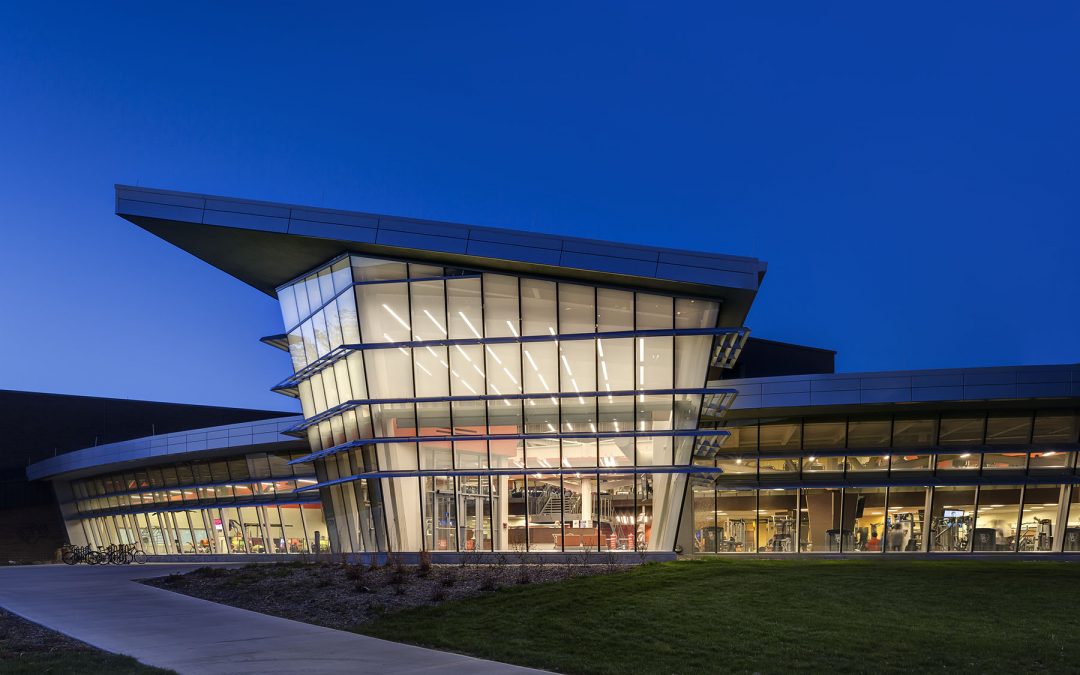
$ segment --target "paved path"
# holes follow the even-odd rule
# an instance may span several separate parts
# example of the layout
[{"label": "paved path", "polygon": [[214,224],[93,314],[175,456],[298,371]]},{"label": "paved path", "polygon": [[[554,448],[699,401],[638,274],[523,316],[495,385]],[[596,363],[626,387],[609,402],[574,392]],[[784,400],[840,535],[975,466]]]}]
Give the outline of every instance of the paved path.
[{"label": "paved path", "polygon": [[108,651],[130,655],[142,662],[183,673],[378,673],[384,675],[415,673],[465,672],[482,674],[540,672],[505,664],[395,643],[234,608],[136,583],[133,579],[190,571],[197,565],[155,564],[140,566],[16,566],[0,568],[0,606],[26,618]]}]

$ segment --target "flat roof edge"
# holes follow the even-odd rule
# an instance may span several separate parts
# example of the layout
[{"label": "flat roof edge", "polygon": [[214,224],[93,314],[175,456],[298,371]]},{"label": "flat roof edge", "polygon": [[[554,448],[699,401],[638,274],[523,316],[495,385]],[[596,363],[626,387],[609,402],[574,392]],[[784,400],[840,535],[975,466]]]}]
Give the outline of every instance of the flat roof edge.
[{"label": "flat roof edge", "polygon": [[316,208],[116,185],[116,215],[273,297],[279,286],[344,253],[348,253],[574,281],[722,300],[722,312],[729,323],[742,323],[765,276],[767,264],[755,258],[638,245],[348,211]]}]

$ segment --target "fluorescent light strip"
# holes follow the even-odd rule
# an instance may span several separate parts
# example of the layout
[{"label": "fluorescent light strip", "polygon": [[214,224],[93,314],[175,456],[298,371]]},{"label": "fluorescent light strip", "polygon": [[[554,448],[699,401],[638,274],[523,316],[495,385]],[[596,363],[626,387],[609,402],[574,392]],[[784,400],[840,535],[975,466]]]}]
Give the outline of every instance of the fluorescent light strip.
[{"label": "fluorescent light strip", "polygon": [[432,374],[428,369],[418,362],[416,362],[416,366],[429,376],[433,375]]},{"label": "fluorescent light strip", "polygon": [[465,314],[461,310],[458,313],[461,318],[462,318],[469,328],[478,339],[482,337]]},{"label": "fluorescent light strip", "polygon": [[568,375],[573,375],[572,370],[564,353],[561,357],[562,362],[566,370]]},{"label": "fluorescent light strip", "polygon": [[503,371],[510,379],[515,385],[519,385],[517,380],[509,370],[505,367],[502,368]]},{"label": "fluorescent light strip", "polygon": [[445,327],[426,309],[424,309],[423,312],[435,325],[445,337],[447,333]]},{"label": "fluorescent light strip", "polygon": [[472,366],[481,377],[482,378],[486,377],[485,376],[484,371],[480,369],[478,365],[472,362]]},{"label": "fluorescent light strip", "polygon": [[643,363],[644,359],[644,338],[639,338],[638,343],[639,341],[639,361]]},{"label": "fluorescent light strip", "polygon": [[383,303],[382,306],[393,318],[407,330],[411,330],[411,326],[407,323],[385,303]]},{"label": "fluorescent light strip", "polygon": [[575,391],[579,394],[578,398],[579,404],[585,405],[584,398],[580,394],[580,390],[577,383],[576,384],[576,379],[571,378],[571,382],[573,387]]},{"label": "fluorescent light strip", "polygon": [[472,362],[471,358],[460,345],[455,345],[456,348],[468,362]]},{"label": "fluorescent light strip", "polygon": [[597,341],[597,347],[599,356],[602,358],[604,357],[604,354],[602,346],[602,340],[598,338]]},{"label": "fluorescent light strip", "polygon": [[535,371],[540,372],[533,358],[528,350],[523,350],[531,366]]},{"label": "fluorescent light strip", "polygon": [[507,320],[506,322],[511,332],[515,338],[519,337],[519,335],[513,324],[510,320]]},{"label": "fluorescent light strip", "polygon": [[502,365],[502,361],[491,348],[490,346],[486,346],[487,352],[496,360],[497,364]]}]

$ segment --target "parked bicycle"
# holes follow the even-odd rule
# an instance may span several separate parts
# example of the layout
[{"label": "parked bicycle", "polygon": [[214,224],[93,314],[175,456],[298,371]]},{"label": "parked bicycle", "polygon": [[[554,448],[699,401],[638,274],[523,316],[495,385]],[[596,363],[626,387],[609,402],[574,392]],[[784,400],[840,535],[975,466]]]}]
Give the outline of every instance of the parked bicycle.
[{"label": "parked bicycle", "polygon": [[63,546],[61,556],[62,561],[66,564],[71,565],[85,563],[92,565],[103,564],[143,564],[147,562],[147,557],[144,551],[138,549],[137,544],[111,544],[107,547],[99,547],[96,551],[90,546],[79,546],[68,543]]},{"label": "parked bicycle", "polygon": [[92,565],[100,564],[106,561],[104,554],[99,551],[93,550],[90,545],[84,546],[79,546],[68,543],[63,545],[61,556],[62,561],[66,564],[71,565],[82,563],[86,563]]}]

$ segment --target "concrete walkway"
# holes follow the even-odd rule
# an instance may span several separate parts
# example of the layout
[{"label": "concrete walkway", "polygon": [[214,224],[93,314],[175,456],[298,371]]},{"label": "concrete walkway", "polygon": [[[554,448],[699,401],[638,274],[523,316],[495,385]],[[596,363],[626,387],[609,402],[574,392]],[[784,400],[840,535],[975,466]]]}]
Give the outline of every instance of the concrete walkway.
[{"label": "concrete walkway", "polygon": [[0,568],[0,606],[23,617],[110,652],[130,655],[147,664],[172,669],[180,673],[378,673],[382,675],[413,673],[463,672],[484,674],[505,673],[535,673],[539,671],[376,639],[252,612],[207,601],[136,583],[133,579],[190,571],[198,565],[153,564],[141,566],[17,566]]}]

